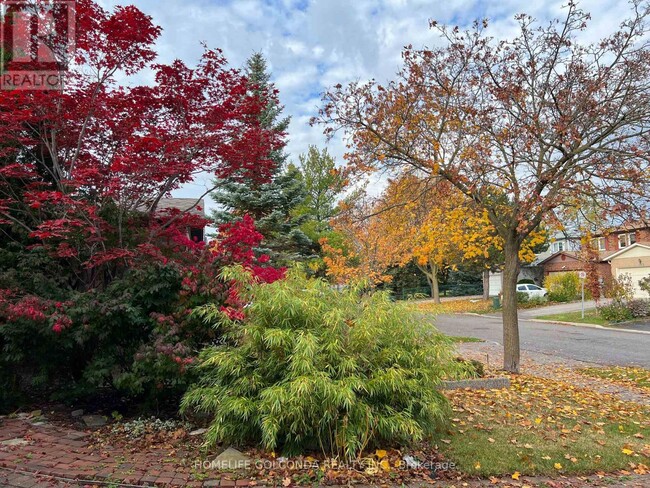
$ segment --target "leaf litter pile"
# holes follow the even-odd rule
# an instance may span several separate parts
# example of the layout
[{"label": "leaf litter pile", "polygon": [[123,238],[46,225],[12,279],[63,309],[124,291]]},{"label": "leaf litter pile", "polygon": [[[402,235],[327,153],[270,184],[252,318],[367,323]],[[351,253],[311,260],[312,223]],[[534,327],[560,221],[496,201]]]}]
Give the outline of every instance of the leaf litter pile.
[{"label": "leaf litter pile", "polygon": [[[125,462],[142,452],[157,453],[163,457],[162,463],[172,470],[180,469],[191,472],[193,480],[200,481],[217,478],[252,480],[252,484],[280,486],[306,484],[339,485],[369,483],[399,484],[417,481],[448,480],[462,477],[429,442],[404,451],[396,449],[377,449],[351,462],[345,462],[339,459],[325,457],[316,453],[288,458],[282,456],[278,453],[251,448],[242,450],[251,460],[249,468],[240,470],[219,470],[210,465],[220,451],[230,446],[220,446],[215,449],[206,450],[202,445],[203,437],[199,435],[191,435],[192,426],[178,421],[162,421],[153,418],[119,422],[105,427],[93,433],[93,446],[101,452],[109,449],[114,453],[116,448],[123,452]],[[204,462],[197,467],[196,460]]]}]

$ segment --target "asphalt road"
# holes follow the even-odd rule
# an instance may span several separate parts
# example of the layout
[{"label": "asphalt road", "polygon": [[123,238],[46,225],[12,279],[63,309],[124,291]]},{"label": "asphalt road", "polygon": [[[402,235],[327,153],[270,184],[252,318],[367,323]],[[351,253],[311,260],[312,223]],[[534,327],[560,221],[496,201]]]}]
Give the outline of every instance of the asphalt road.
[{"label": "asphalt road", "polygon": [[[650,368],[650,334],[640,334],[614,330],[579,327],[530,321],[530,314],[521,314],[519,320],[521,348],[525,351],[532,351],[580,361],[586,361],[605,365],[638,366]],[[474,337],[499,344],[503,344],[501,316],[452,315],[438,315],[435,320],[436,327],[447,335]],[[537,309],[536,315],[543,315],[548,312]]]}]

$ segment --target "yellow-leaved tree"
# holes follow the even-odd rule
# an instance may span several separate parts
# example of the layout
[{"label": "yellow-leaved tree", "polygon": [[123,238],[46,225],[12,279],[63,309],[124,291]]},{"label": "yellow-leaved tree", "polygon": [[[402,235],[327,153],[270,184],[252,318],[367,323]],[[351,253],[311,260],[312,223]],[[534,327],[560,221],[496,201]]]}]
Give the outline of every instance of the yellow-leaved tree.
[{"label": "yellow-leaved tree", "polygon": [[[391,181],[380,198],[373,201],[364,198],[350,204],[334,225],[348,237],[347,250],[324,244],[329,275],[334,276],[339,283],[365,278],[377,284],[391,278],[385,271],[392,266],[404,266],[411,261],[424,273],[431,288],[431,295],[436,303],[440,301],[438,281],[441,272],[448,269],[456,269],[462,262],[487,269],[498,265],[502,257],[503,243],[491,224],[486,213],[446,181],[440,180],[434,183],[411,174]],[[545,232],[534,232],[520,251],[521,262],[530,262],[536,257],[532,249],[546,240]]]}]

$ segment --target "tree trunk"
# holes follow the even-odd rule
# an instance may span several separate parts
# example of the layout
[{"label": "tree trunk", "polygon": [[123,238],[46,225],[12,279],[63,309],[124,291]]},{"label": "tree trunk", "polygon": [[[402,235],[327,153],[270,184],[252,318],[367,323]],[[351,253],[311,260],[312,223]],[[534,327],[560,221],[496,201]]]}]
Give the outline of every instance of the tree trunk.
[{"label": "tree trunk", "polygon": [[437,274],[437,266],[433,265],[432,267],[431,265],[432,271],[431,275],[432,275],[431,281],[432,293],[434,301],[434,303],[439,304],[440,304],[439,286]]},{"label": "tree trunk", "polygon": [[439,287],[437,273],[438,275],[438,269],[437,265],[433,264],[421,265],[416,262],[416,266],[425,274],[428,283],[430,287],[430,294],[436,304],[440,304]]},{"label": "tree trunk", "polygon": [[502,298],[503,322],[504,360],[504,370],[509,372],[518,374],[520,367],[520,347],[517,306],[517,295],[516,288],[520,266],[519,261],[519,249],[520,245],[516,237],[513,236],[506,239],[504,247],[505,263],[503,273]]},{"label": "tree trunk", "polygon": [[490,293],[489,286],[489,273],[490,273],[489,269],[487,269],[483,271],[483,300],[489,300],[489,291]]}]

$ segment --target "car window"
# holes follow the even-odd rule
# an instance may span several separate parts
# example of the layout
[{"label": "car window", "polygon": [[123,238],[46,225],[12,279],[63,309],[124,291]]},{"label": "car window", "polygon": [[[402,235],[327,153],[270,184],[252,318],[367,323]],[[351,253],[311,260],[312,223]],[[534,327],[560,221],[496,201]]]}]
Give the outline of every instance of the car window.
[{"label": "car window", "polygon": [[518,291],[526,291],[526,286],[524,285],[518,285],[517,288]]},{"label": "car window", "polygon": [[535,285],[528,285],[528,290],[537,291],[541,290],[539,289],[541,288]]}]

